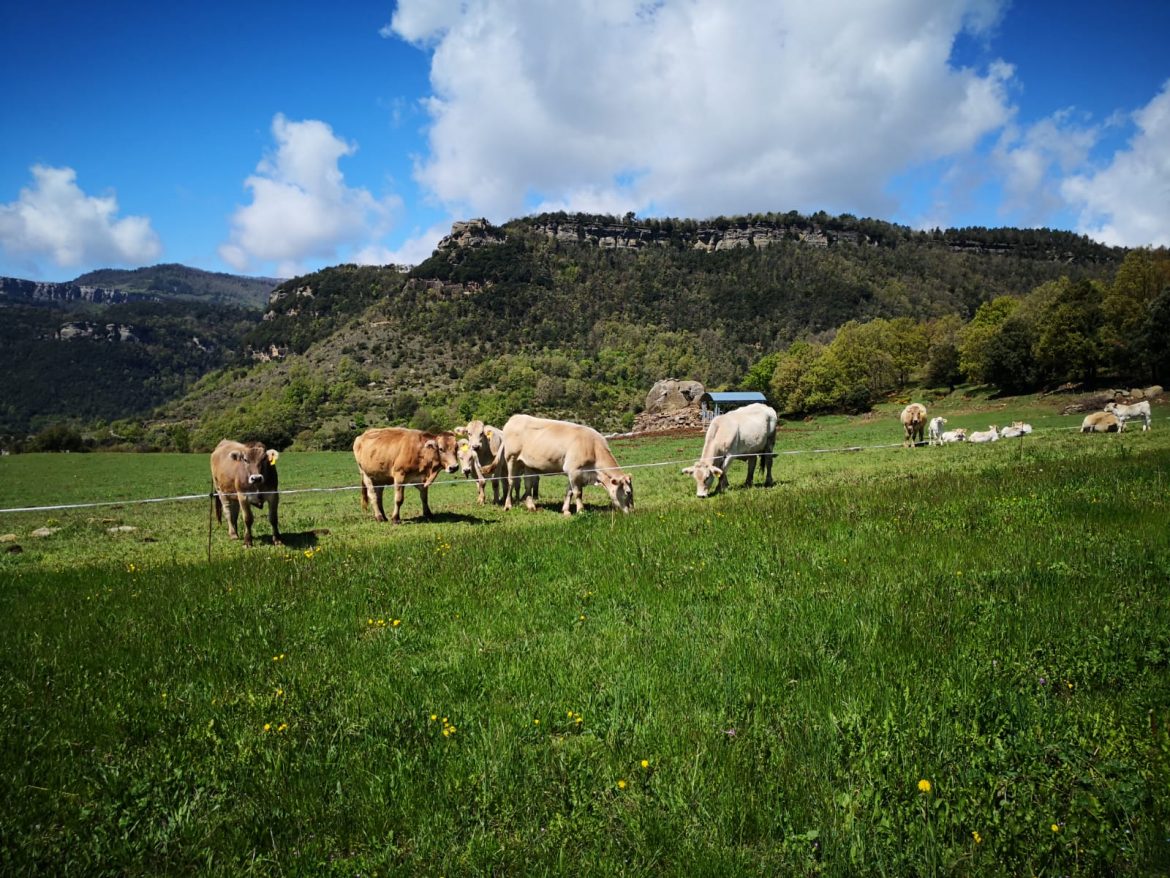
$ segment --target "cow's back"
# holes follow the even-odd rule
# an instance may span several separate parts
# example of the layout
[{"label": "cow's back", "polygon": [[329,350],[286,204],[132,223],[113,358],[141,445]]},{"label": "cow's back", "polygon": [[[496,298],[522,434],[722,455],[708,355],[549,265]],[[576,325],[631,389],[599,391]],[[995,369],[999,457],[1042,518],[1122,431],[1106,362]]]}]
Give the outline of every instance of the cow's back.
[{"label": "cow's back", "polygon": [[730,454],[735,455],[770,451],[775,435],[777,420],[776,412],[770,407],[761,403],[753,404],[716,416],[708,427],[701,459],[708,460]]},{"label": "cow's back", "polygon": [[410,441],[418,431],[402,428],[391,427],[370,429],[356,438],[353,447],[354,454],[360,469],[368,475],[389,475],[397,463],[401,466],[403,456],[410,446]]},{"label": "cow's back", "polygon": [[531,469],[544,472],[563,470],[568,466],[577,467],[597,465],[602,466],[614,466],[615,462],[603,437],[594,429],[584,425],[518,414],[512,416],[505,425],[503,440],[505,452],[509,459],[515,458]]}]

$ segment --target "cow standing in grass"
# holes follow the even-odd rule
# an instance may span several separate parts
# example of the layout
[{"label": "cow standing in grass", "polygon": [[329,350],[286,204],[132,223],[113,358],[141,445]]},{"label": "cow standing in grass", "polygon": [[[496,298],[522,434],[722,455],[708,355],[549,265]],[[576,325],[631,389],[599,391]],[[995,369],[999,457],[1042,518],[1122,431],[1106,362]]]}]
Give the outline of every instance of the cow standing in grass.
[{"label": "cow standing in grass", "polygon": [[404,488],[409,485],[417,487],[421,496],[423,517],[429,519],[433,515],[428,503],[428,488],[443,470],[454,473],[458,468],[457,441],[454,432],[432,433],[406,428],[372,428],[354,439],[353,450],[362,479],[361,507],[364,511],[369,503],[373,503],[375,520],[382,522],[387,521],[383,506],[383,493],[385,485],[394,484],[395,502],[391,523],[400,524],[400,510],[404,500]]},{"label": "cow standing in grass", "polygon": [[706,497],[726,489],[728,485],[726,471],[732,460],[738,457],[746,458],[748,470],[745,486],[749,488],[753,484],[757,459],[766,471],[765,487],[772,486],[773,450],[777,425],[777,414],[771,407],[761,403],[754,403],[717,416],[710,423],[699,459],[693,465],[682,470],[682,474],[691,475],[695,479],[698,497]]},{"label": "cow standing in grass", "polygon": [[[605,488],[614,507],[625,513],[631,512],[634,503],[632,478],[621,470],[602,435],[588,426],[562,421],[517,414],[512,416],[503,428],[503,442],[499,454],[483,472],[492,476],[500,466],[506,465],[510,486],[523,476],[557,473],[568,475],[568,485],[561,513],[570,516],[574,504],[577,512],[585,510],[581,492],[585,486],[597,484]],[[535,501],[527,483],[524,498],[528,510],[536,510]],[[512,508],[512,498],[509,490],[505,497],[505,510]]]},{"label": "cow standing in grass", "polygon": [[1151,429],[1151,407],[1148,401],[1144,400],[1131,405],[1120,404],[1116,402],[1110,402],[1105,407],[1105,411],[1115,416],[1120,424],[1120,430],[1124,430],[1127,421],[1133,419],[1143,419],[1143,432]]},{"label": "cow standing in grass", "polygon": [[913,448],[917,444],[922,441],[927,422],[927,410],[922,404],[912,403],[904,408],[901,414],[901,420],[905,434],[904,445]]},{"label": "cow standing in grass", "polygon": [[942,440],[943,426],[947,423],[946,419],[940,416],[936,416],[930,420],[929,424],[928,439],[928,444],[932,446],[942,444]]},{"label": "cow standing in grass", "polygon": [[279,496],[276,463],[280,453],[259,442],[244,443],[223,439],[212,452],[210,463],[214,489],[214,504],[216,520],[221,522],[223,506],[227,506],[229,537],[238,540],[237,524],[240,507],[244,512],[244,546],[253,546],[252,529],[253,520],[252,505],[262,509],[268,503],[268,518],[271,526],[274,545],[281,542],[278,521]]}]

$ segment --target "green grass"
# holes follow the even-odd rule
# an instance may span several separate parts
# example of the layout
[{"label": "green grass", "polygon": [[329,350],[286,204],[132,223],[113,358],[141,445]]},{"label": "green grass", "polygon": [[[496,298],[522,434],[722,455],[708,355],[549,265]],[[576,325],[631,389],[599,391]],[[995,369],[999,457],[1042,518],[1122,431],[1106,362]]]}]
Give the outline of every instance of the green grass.
[{"label": "green grass", "polygon": [[[1170,871],[1170,540],[1170,431],[1082,437],[1032,403],[1018,404],[1039,431],[1019,443],[781,456],[775,486],[699,501],[678,469],[697,454],[700,438],[614,441],[615,454],[625,466],[678,460],[678,466],[633,468],[638,509],[631,517],[605,513],[599,488],[586,489],[591,511],[566,522],[558,513],[562,482],[545,480],[540,514],[475,506],[472,486],[435,487],[430,501],[440,520],[422,524],[415,494],[398,529],[361,515],[355,492],[289,495],[281,505],[290,546],[243,549],[217,527],[208,565],[205,503],[4,515],[0,531],[16,533],[25,552],[0,556],[0,867],[6,873],[461,874],[1154,875]],[[0,506],[50,499],[118,499],[202,490],[206,457],[73,455],[0,460]],[[778,451],[897,443],[895,413],[868,419],[829,419],[784,427]],[[282,488],[353,484],[350,455],[284,454]],[[987,412],[947,414],[952,426],[986,427]],[[53,515],[60,531],[40,540],[27,535]],[[111,535],[105,518],[141,529]]]}]

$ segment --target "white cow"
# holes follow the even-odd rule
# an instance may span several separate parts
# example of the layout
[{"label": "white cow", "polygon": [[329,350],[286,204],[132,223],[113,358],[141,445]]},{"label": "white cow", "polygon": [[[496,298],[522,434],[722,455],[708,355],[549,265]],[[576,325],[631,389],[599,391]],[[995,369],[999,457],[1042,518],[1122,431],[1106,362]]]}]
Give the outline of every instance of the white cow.
[{"label": "white cow", "polygon": [[[489,466],[483,468],[484,475],[492,475],[501,464],[506,462],[510,485],[523,476],[563,472],[568,476],[568,486],[561,512],[567,516],[572,514],[571,507],[575,503],[577,513],[585,510],[581,492],[585,486],[597,484],[605,488],[613,505],[624,513],[631,512],[634,503],[632,478],[621,470],[602,435],[588,426],[518,414],[510,417],[503,429],[503,441],[499,453]],[[526,489],[524,497],[528,509],[536,510],[535,502],[530,491]],[[505,497],[505,510],[512,508],[512,498],[509,490]]]},{"label": "white cow", "polygon": [[996,425],[991,425],[988,431],[979,431],[971,433],[968,438],[968,441],[974,443],[981,443],[998,441],[1000,437]]},{"label": "white cow", "polygon": [[754,403],[717,416],[710,422],[700,457],[693,466],[683,469],[681,473],[694,476],[697,487],[697,497],[705,497],[727,488],[726,469],[735,457],[747,457],[748,470],[745,487],[753,484],[757,459],[761,462],[766,472],[765,487],[773,485],[772,473],[773,451],[777,421],[776,411],[762,403]]},{"label": "white cow", "polygon": [[1121,427],[1124,431],[1126,420],[1139,418],[1143,419],[1143,432],[1151,429],[1151,411],[1150,404],[1146,399],[1135,404],[1127,405],[1114,402],[1109,403],[1105,406],[1105,410],[1117,417]]},{"label": "white cow", "polygon": [[940,438],[940,442],[944,444],[967,441],[967,432],[965,428],[956,428],[955,430],[947,431],[941,434]]},{"label": "white cow", "polygon": [[1010,426],[1003,429],[1000,433],[1000,438],[1006,439],[1011,438],[1019,438],[1032,432],[1032,425],[1023,422],[1017,421]]},{"label": "white cow", "polygon": [[947,423],[946,419],[940,416],[936,416],[930,420],[928,431],[928,445],[935,445],[942,444],[942,427]]}]

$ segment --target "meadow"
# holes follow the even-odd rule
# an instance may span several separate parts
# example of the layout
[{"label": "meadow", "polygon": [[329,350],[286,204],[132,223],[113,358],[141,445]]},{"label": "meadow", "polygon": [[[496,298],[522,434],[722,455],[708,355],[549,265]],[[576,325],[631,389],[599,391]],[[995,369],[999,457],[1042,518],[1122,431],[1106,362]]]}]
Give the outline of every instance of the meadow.
[{"label": "meadow", "polygon": [[[262,512],[251,551],[213,527],[208,561],[208,500],[135,505],[119,501],[207,492],[206,455],[22,455],[0,459],[0,507],[102,501],[118,505],[0,515],[0,659],[0,868],[5,874],[558,875],[1145,875],[1170,873],[1170,436],[1161,406],[1152,431],[1085,437],[1048,402],[952,400],[937,412],[970,429],[1026,417],[1037,429],[1030,437],[983,446],[901,449],[896,409],[782,426],[773,488],[740,489],[746,466],[734,464],[729,494],[701,501],[680,469],[699,453],[701,436],[613,440],[614,455],[635,475],[635,513],[609,513],[600,488],[587,489],[588,513],[565,520],[558,511],[564,481],[544,479],[539,513],[476,506],[474,487],[446,476],[430,491],[435,520],[420,521],[417,493],[408,492],[401,527],[375,523],[352,489],[288,494],[280,504],[285,546],[272,546]],[[352,454],[286,452],[279,464],[284,491],[355,486]]]}]

